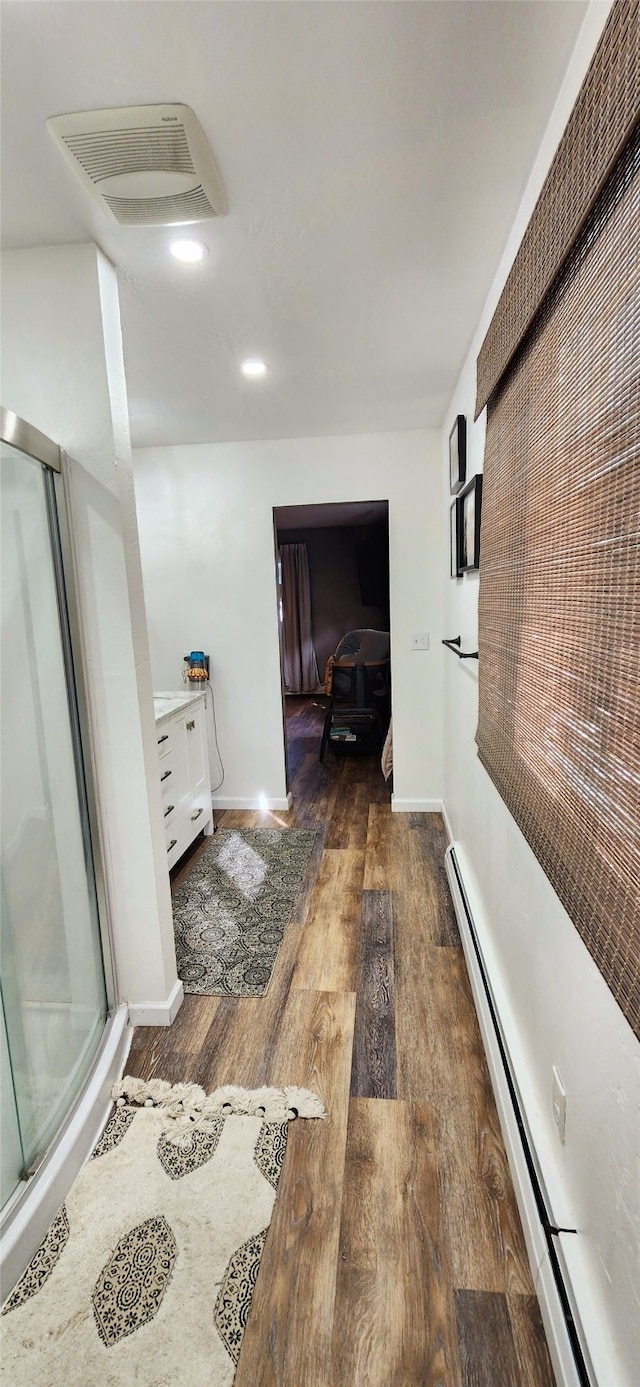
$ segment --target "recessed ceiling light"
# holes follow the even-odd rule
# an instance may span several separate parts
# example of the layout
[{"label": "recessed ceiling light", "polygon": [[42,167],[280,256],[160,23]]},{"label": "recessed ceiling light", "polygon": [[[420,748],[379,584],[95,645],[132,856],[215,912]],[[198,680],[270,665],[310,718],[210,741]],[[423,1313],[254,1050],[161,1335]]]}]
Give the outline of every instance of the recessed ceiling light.
[{"label": "recessed ceiling light", "polygon": [[241,371],[245,376],[255,378],[265,375],[267,368],[265,362],[257,358],[250,358],[241,363]]},{"label": "recessed ceiling light", "polygon": [[208,251],[207,246],[197,240],[189,239],[180,239],[170,243],[169,249],[173,257],[184,263],[196,263],[204,259]]}]

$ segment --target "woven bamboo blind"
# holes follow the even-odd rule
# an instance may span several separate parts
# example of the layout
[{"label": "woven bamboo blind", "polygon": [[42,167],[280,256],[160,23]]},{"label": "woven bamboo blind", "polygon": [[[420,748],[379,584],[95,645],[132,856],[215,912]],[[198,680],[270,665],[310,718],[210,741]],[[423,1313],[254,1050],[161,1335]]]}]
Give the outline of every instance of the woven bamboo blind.
[{"label": "woven bamboo blind", "polygon": [[640,117],[640,0],[616,0],[537,202],[478,357],[476,418],[485,406],[539,308],[551,284],[568,255],[600,191]]},{"label": "woven bamboo blind", "polygon": [[479,606],[480,706],[477,740],[480,758],[530,844],[632,1027],[640,1032],[640,130],[627,145],[561,273],[489,405],[483,492],[482,553]]}]

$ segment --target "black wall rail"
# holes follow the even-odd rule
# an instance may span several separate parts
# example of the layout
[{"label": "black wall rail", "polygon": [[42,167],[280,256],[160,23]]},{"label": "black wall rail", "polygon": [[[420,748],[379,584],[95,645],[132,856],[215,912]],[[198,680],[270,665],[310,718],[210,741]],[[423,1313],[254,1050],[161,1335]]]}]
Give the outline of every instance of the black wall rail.
[{"label": "black wall rail", "polygon": [[479,651],[469,652],[464,652],[459,648],[461,645],[461,639],[458,635],[457,637],[448,639],[443,639],[442,644],[452,651],[461,659],[479,659]]}]

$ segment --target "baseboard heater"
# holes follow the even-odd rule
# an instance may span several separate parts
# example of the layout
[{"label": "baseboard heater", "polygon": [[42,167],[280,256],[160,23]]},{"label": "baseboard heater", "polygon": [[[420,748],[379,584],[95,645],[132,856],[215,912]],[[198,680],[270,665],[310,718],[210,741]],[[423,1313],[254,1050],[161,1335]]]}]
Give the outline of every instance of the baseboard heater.
[{"label": "baseboard heater", "polygon": [[571,1229],[559,1229],[554,1220],[510,1057],[489,974],[481,948],[460,865],[460,851],[453,842],[445,853],[445,866],[466,960],[524,1231],[532,1266],[552,1363],[559,1387],[597,1387],[597,1381],[580,1322],[558,1237],[559,1232],[574,1233]]}]

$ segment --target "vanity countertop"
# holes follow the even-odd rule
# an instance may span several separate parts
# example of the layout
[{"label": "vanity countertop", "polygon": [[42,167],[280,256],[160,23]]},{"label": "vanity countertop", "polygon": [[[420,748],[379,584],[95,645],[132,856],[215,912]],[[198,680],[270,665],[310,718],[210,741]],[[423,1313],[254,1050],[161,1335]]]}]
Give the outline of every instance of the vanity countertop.
[{"label": "vanity countertop", "polygon": [[196,692],[179,691],[155,692],[153,698],[156,724],[163,719],[204,696],[206,689]]}]

